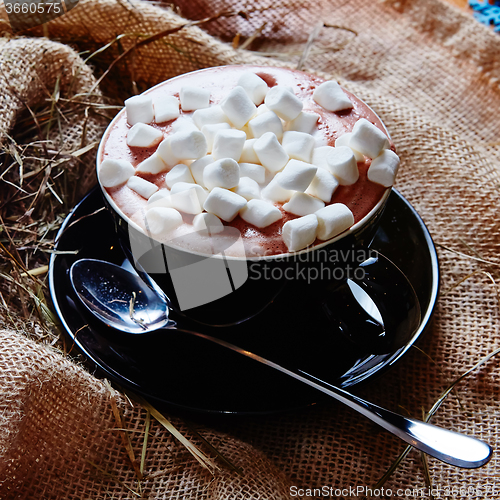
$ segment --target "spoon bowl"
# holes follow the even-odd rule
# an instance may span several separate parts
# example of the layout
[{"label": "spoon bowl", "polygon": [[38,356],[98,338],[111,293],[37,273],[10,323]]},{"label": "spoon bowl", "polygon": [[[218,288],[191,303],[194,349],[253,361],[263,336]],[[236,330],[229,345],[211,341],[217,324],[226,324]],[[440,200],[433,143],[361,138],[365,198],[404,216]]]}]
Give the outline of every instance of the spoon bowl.
[{"label": "spoon bowl", "polygon": [[148,287],[140,277],[119,266],[104,261],[92,259],[81,259],[73,264],[70,270],[70,278],[74,289],[85,307],[107,325],[124,332],[132,334],[140,334],[166,327],[169,322],[169,315],[170,309],[166,296],[160,294],[160,290],[154,291]]}]

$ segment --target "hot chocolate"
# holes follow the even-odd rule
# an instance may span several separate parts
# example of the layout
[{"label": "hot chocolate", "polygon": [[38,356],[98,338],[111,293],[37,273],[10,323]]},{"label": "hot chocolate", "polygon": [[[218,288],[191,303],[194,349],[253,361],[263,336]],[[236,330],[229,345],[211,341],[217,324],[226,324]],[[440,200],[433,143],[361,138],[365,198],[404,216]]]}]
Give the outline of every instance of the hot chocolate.
[{"label": "hot chocolate", "polygon": [[[210,238],[224,237],[224,228],[236,228],[241,235],[245,251],[235,247],[228,253],[237,256],[275,255],[298,251],[329,240],[365,219],[384,198],[394,179],[399,162],[384,126],[372,110],[356,97],[336,84],[302,72],[287,69],[250,66],[232,66],[206,69],[173,78],[126,102],[126,108],[113,120],[102,141],[98,156],[98,175],[108,200],[124,218],[161,242],[183,246],[198,252],[210,251]],[[194,230],[199,238],[191,238]]]}]

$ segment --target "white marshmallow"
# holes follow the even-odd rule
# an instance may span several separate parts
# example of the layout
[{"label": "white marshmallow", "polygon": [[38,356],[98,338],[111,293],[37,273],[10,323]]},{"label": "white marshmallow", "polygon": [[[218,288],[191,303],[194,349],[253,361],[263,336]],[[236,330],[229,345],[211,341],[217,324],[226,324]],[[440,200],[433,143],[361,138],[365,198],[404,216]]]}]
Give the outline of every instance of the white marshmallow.
[{"label": "white marshmallow", "polygon": [[303,106],[303,102],[286,88],[279,86],[275,86],[269,90],[265,98],[265,103],[268,108],[276,113],[281,118],[286,121],[294,120],[301,113]]},{"label": "white marshmallow", "polygon": [[349,98],[344,92],[338,83],[334,81],[328,81],[323,83],[318,87],[317,87],[313,93],[313,100],[327,110],[335,112],[353,108],[353,104]]},{"label": "white marshmallow", "polygon": [[263,228],[266,227],[282,218],[282,213],[277,207],[270,203],[262,200],[252,199],[248,201],[247,205],[240,210],[240,215],[243,220],[259,228]]},{"label": "white marshmallow", "polygon": [[134,175],[135,170],[131,163],[125,160],[104,159],[101,163],[99,167],[98,177],[103,187],[108,188],[116,187],[127,182],[130,177]]},{"label": "white marshmallow", "polygon": [[172,129],[171,127],[172,134],[179,132],[185,132],[198,131],[199,129],[195,124],[190,116],[181,115],[181,116],[172,122]]},{"label": "white marshmallow", "polygon": [[215,136],[212,154],[215,160],[226,158],[231,158],[238,162],[241,156],[246,139],[246,135],[243,131],[232,129],[227,130],[220,130]]},{"label": "white marshmallow", "polygon": [[359,172],[354,154],[351,148],[344,146],[332,148],[333,150],[327,157],[327,162],[329,170],[338,180],[341,185],[352,185],[359,179]]},{"label": "white marshmallow", "polygon": [[354,125],[349,142],[349,147],[371,158],[376,158],[386,146],[387,142],[387,135],[366,119],[361,117]]},{"label": "white marshmallow", "polygon": [[150,123],[155,119],[154,110],[151,96],[145,95],[136,95],[124,101],[126,109],[127,120],[130,125],[134,125],[137,123]]},{"label": "white marshmallow", "polygon": [[190,159],[198,159],[207,154],[207,142],[205,137],[201,131],[187,131],[185,132],[178,132],[170,136],[170,144],[173,155],[178,158],[183,160]]},{"label": "white marshmallow", "polygon": [[256,141],[256,139],[249,139],[245,141],[245,142],[242,153],[240,157],[240,162],[249,163],[258,163],[260,162],[253,148],[253,146]]},{"label": "white marshmallow", "polygon": [[240,128],[239,130],[243,131],[245,133],[246,137],[247,140],[252,139],[254,138],[252,133],[247,122],[247,124]]},{"label": "white marshmallow", "polygon": [[315,241],[318,224],[318,220],[315,214],[311,214],[299,218],[287,221],[283,226],[282,234],[284,242],[289,251],[297,251],[302,249],[313,243]]},{"label": "white marshmallow", "polygon": [[174,208],[184,213],[194,215],[199,214],[203,212],[202,206],[200,205],[199,200],[194,190],[186,190],[171,196],[171,202]]},{"label": "white marshmallow", "polygon": [[216,106],[211,106],[207,108],[194,111],[192,118],[195,124],[200,130],[206,125],[210,125],[222,123],[230,123],[228,118],[223,111],[220,105]]},{"label": "white marshmallow", "polygon": [[260,198],[260,187],[256,181],[248,177],[241,177],[237,187],[233,189],[234,192],[248,200]]},{"label": "white marshmallow", "polygon": [[266,172],[265,168],[261,165],[257,164],[244,162],[239,162],[240,172],[240,177],[248,177],[260,184],[262,184],[265,182]]},{"label": "white marshmallow", "polygon": [[128,146],[135,147],[147,148],[155,146],[161,142],[163,138],[163,133],[159,130],[149,125],[142,123],[137,123],[128,130],[126,141]]},{"label": "white marshmallow", "polygon": [[392,186],[394,182],[399,166],[400,162],[398,155],[389,149],[384,149],[380,155],[373,159],[368,171],[368,179],[373,182],[380,184],[386,187]]},{"label": "white marshmallow", "polygon": [[180,162],[180,159],[175,156],[172,151],[171,144],[171,135],[161,142],[156,151],[156,153],[165,163],[168,167],[172,167],[176,165]]},{"label": "white marshmallow", "polygon": [[151,197],[154,193],[158,191],[158,187],[154,184],[140,177],[136,176],[133,176],[128,179],[127,186],[141,196],[147,199]]},{"label": "white marshmallow", "polygon": [[225,130],[232,129],[228,123],[218,123],[216,124],[210,124],[204,125],[201,129],[202,133],[204,134],[207,141],[207,150],[209,153],[212,152],[215,137],[220,130]]},{"label": "white marshmallow", "polygon": [[203,179],[203,173],[206,166],[215,161],[211,155],[208,155],[194,161],[190,166],[191,173],[196,183],[205,188],[205,185]]},{"label": "white marshmallow", "polygon": [[178,164],[171,169],[165,176],[165,182],[170,189],[178,182],[194,183],[194,180],[191,174],[189,167],[183,164]]},{"label": "white marshmallow", "polygon": [[313,179],[318,168],[312,164],[297,160],[291,159],[287,164],[277,180],[277,182],[282,188],[295,191],[305,191]]},{"label": "white marshmallow", "polygon": [[154,153],[147,158],[137,166],[137,172],[157,174],[167,170],[169,168],[166,164],[158,154],[159,153]]},{"label": "white marshmallow", "polygon": [[319,117],[319,115],[315,113],[311,113],[302,111],[297,117],[289,122],[286,127],[287,131],[296,131],[305,133],[312,134],[316,127]]},{"label": "white marshmallow", "polygon": [[201,203],[196,191],[196,187],[202,190],[204,189],[197,185],[183,182],[177,182],[172,188],[170,195],[171,203],[174,208],[182,212],[195,215],[200,213],[203,211]]},{"label": "white marshmallow", "polygon": [[255,138],[261,137],[264,133],[269,132],[273,132],[280,141],[283,136],[283,125],[281,119],[273,112],[269,111],[258,115],[252,119],[248,122],[248,126],[252,134]]},{"label": "white marshmallow", "polygon": [[264,113],[270,112],[270,109],[264,104],[262,104],[257,107],[257,110],[254,116],[258,116]]},{"label": "white marshmallow", "polygon": [[354,224],[354,216],[350,209],[345,205],[341,203],[334,203],[318,210],[315,214],[318,220],[318,224],[317,237],[321,240],[327,240],[345,231]]},{"label": "white marshmallow", "polygon": [[320,146],[313,150],[311,163],[321,168],[328,170],[328,166],[326,158],[335,148],[328,146]]},{"label": "white marshmallow", "polygon": [[224,231],[224,226],[220,219],[215,215],[207,212],[203,212],[195,216],[192,223],[193,229],[197,232],[212,234],[216,234]]},{"label": "white marshmallow", "polygon": [[293,191],[284,188],[279,185],[278,181],[282,173],[278,173],[261,191],[261,197],[268,200],[275,202],[283,202],[287,201],[292,197]]},{"label": "white marshmallow", "polygon": [[312,158],[312,155],[315,144],[314,138],[309,134],[303,132],[293,131],[288,131],[284,133],[283,138],[282,145],[289,157],[295,159],[310,163]]},{"label": "white marshmallow", "polygon": [[294,192],[289,201],[283,205],[283,209],[288,212],[297,215],[302,216],[314,213],[325,206],[324,202],[307,194],[300,192]]},{"label": "white marshmallow", "polygon": [[322,168],[318,168],[315,176],[311,183],[305,192],[310,195],[320,199],[326,203],[330,202],[334,191],[336,190],[339,184],[338,180],[327,170]]},{"label": "white marshmallow", "polygon": [[242,128],[254,115],[256,111],[256,106],[248,96],[242,86],[237,86],[225,97],[221,103],[221,107],[223,111],[227,116],[232,124],[237,128]]},{"label": "white marshmallow", "polygon": [[183,86],[180,91],[180,101],[183,111],[193,111],[202,108],[208,108],[210,104],[210,91],[202,88],[190,86]]},{"label": "white marshmallow", "polygon": [[317,131],[312,134],[315,140],[315,148],[323,147],[328,145],[329,143],[328,138]]},{"label": "white marshmallow", "polygon": [[266,132],[264,135],[257,139],[253,146],[255,152],[261,164],[271,172],[277,172],[283,168],[287,163],[290,158],[278,140],[275,134],[271,132]]},{"label": "white marshmallow", "polygon": [[230,158],[223,158],[205,166],[203,174],[203,181],[206,188],[211,191],[216,187],[230,189],[235,187],[238,185],[240,178],[240,172],[238,163],[234,160]]},{"label": "white marshmallow", "polygon": [[181,182],[174,183],[170,192],[171,196],[173,196],[177,194],[185,191],[192,190],[197,196],[202,207],[208,195],[208,191],[207,191],[202,187],[200,185],[187,182]]},{"label": "white marshmallow", "polygon": [[[336,139],[335,143],[335,147],[339,147],[343,146],[350,147],[350,139],[352,135],[352,133],[346,133]],[[353,149],[353,152],[357,162],[364,162],[365,158],[363,154]]]},{"label": "white marshmallow", "polygon": [[147,202],[146,210],[156,207],[173,208],[170,197],[170,193],[168,189],[160,189],[150,197]]},{"label": "white marshmallow", "polygon": [[155,99],[153,103],[155,115],[155,119],[156,123],[161,123],[169,121],[178,118],[180,114],[179,107],[179,101],[176,97],[172,96],[166,96],[159,98]]},{"label": "white marshmallow", "polygon": [[155,235],[160,235],[171,231],[181,225],[183,222],[181,214],[176,210],[172,208],[162,207],[155,207],[146,211],[145,219],[146,223],[146,229]]},{"label": "white marshmallow", "polygon": [[263,101],[269,89],[268,85],[264,80],[254,73],[248,72],[242,74],[238,80],[237,85],[243,87],[245,91],[254,104],[258,105]]},{"label": "white marshmallow", "polygon": [[215,187],[208,196],[204,204],[204,209],[208,212],[216,215],[226,222],[230,222],[237,216],[239,211],[247,204],[247,200],[241,196],[231,191],[219,187]]}]

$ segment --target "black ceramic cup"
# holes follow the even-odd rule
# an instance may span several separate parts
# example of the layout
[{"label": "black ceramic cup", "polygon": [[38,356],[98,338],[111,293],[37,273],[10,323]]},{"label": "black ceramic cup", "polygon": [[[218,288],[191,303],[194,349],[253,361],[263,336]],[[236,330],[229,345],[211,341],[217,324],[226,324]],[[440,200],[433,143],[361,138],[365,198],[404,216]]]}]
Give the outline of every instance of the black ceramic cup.
[{"label": "black ceramic cup", "polygon": [[[330,280],[341,281],[356,271],[359,265],[369,257],[370,246],[391,190],[387,188],[368,214],[344,232],[326,241],[319,242],[299,251],[272,255],[250,256],[237,256],[229,249],[233,245],[244,245],[238,231],[231,227],[226,227],[227,238],[214,244],[208,253],[195,251],[174,241],[160,243],[133,220],[125,215],[108,191],[100,184],[106,206],[114,218],[116,230],[126,254],[139,272],[146,272],[169,297],[176,312],[194,320],[212,325],[229,325],[241,322],[253,317],[268,306],[284,287],[291,283],[302,282],[311,283]],[[105,133],[97,154],[97,170],[100,165],[103,153],[103,145],[110,131],[125,112],[124,108],[113,120]],[[194,233],[189,237],[196,238],[198,234]]]}]

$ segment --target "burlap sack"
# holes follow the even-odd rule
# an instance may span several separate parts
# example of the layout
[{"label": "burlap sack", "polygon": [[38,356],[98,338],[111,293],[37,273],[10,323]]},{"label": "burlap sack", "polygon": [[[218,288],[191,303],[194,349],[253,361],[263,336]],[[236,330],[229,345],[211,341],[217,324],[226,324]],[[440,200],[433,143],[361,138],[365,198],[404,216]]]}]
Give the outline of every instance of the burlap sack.
[{"label": "burlap sack", "polygon": [[[345,86],[367,101],[386,122],[403,162],[396,186],[421,213],[437,244],[442,272],[442,290],[432,331],[384,378],[364,388],[360,395],[383,406],[421,418],[448,385],[500,345],[498,292],[500,151],[500,39],[468,17],[436,0],[371,2],[367,0],[307,2],[185,1],[178,4],[181,13],[198,20],[226,11],[241,11],[247,14],[219,17],[211,22],[179,29],[187,20],[157,5],[138,1],[83,0],[71,12],[28,34],[37,37],[44,34],[52,38],[3,38],[0,48],[0,137],[3,145],[10,144],[7,135],[29,107],[53,95],[56,85],[81,115],[61,124],[63,132],[51,135],[51,147],[70,152],[97,139],[106,119],[85,104],[87,97],[101,102],[95,79],[114,59],[148,35],[172,29],[172,34],[130,51],[100,83],[107,98],[124,97],[174,75],[206,66],[245,62],[296,65],[318,20],[324,23],[311,48],[304,68],[340,79]],[[146,412],[49,346],[46,340],[56,338],[35,315],[30,321],[15,318],[33,299],[27,292],[17,301],[18,288],[6,281],[2,286],[2,325],[0,348],[0,498],[123,498],[289,498],[300,488],[338,488],[341,496],[363,496],[360,487],[374,487],[406,445],[335,402],[295,413],[199,426],[200,433],[244,472],[240,475],[221,464],[211,475],[156,420],[151,422],[143,479],[139,482],[124,445],[124,427],[138,461],[146,427]],[[412,451],[384,485],[396,497],[431,497],[429,492],[417,489],[432,486],[434,498],[498,498],[498,455],[478,471],[459,470],[429,458],[428,475],[419,454]],[[499,447],[498,362],[494,357],[462,381],[444,402],[432,421],[443,426],[469,433]],[[63,165],[69,175],[82,176],[81,193],[92,184],[92,151]],[[125,32],[125,36],[85,66],[74,50],[93,52]],[[235,49],[204,32],[229,41],[257,36],[250,46],[260,54]],[[205,451],[211,453],[183,420],[170,415],[175,425]],[[8,200],[13,188],[2,177],[2,200]],[[2,202],[2,216],[20,212]],[[72,202],[74,193],[62,193],[66,209]],[[124,415],[119,423],[112,412],[116,406]],[[1,10],[4,29],[8,31],[7,16]]]}]

